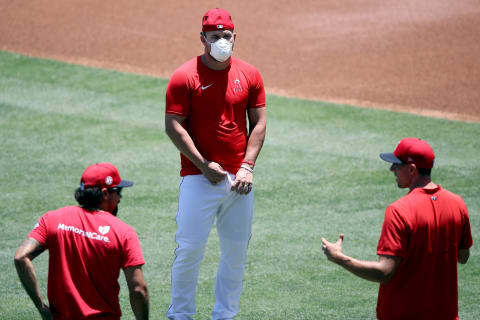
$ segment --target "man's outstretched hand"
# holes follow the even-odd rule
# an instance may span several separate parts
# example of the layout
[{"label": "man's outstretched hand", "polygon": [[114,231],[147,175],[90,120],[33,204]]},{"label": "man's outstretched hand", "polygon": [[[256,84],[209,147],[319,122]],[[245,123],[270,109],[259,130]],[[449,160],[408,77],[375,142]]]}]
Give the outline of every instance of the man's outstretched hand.
[{"label": "man's outstretched hand", "polygon": [[334,243],[329,242],[324,238],[322,236],[322,249],[327,258],[331,261],[337,263],[342,255],[342,243],[344,238],[344,234],[340,234],[338,240]]}]

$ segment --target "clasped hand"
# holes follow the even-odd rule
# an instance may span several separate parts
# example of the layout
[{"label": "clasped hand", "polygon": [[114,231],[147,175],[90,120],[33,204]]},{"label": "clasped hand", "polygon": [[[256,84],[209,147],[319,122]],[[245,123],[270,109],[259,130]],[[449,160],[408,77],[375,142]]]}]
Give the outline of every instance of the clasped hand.
[{"label": "clasped hand", "polygon": [[[247,194],[251,192],[253,183],[253,174],[244,168],[240,168],[237,172],[234,182],[232,183],[231,190],[236,192],[240,194]],[[221,165],[212,161],[207,163],[207,165],[203,167],[202,172],[207,179],[214,185],[224,180],[228,173],[228,172],[223,169]]]}]

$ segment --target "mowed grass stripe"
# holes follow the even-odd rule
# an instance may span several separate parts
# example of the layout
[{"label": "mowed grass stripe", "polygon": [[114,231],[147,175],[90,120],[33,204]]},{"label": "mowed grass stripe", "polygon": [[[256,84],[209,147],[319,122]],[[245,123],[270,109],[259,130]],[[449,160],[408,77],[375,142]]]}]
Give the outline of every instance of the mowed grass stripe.
[{"label": "mowed grass stripe", "polygon": [[[430,142],[438,156],[432,178],[445,187],[462,195],[469,207],[474,238],[478,238],[480,201],[477,184],[480,178],[480,124],[458,122],[379,110],[373,110],[267,95],[268,121],[267,138],[255,170],[256,207],[252,240],[250,246],[239,320],[266,319],[374,319],[378,285],[358,279],[326,261],[321,252],[320,237],[335,240],[340,232],[345,233],[344,251],[360,259],[374,259],[385,206],[406,192],[397,189],[387,164],[378,158],[378,153],[391,151],[404,136],[418,136]],[[73,193],[86,166],[93,162],[110,161],[117,165],[123,177],[135,181],[135,186],[125,192],[121,202],[119,216],[138,231],[147,262],[144,268],[150,291],[152,319],[163,318],[169,303],[170,267],[173,257],[178,186],[179,154],[164,133],[163,117],[166,80],[105,70],[101,70],[0,52],[0,127],[2,152],[0,158],[0,244],[3,290],[1,290],[0,319],[34,319],[38,314],[18,281],[13,265],[13,252],[43,212],[74,203]],[[213,304],[213,287],[219,255],[216,233],[213,229],[201,269],[197,297],[198,319],[209,319]],[[460,318],[476,319],[478,311],[476,297],[480,296],[478,247],[475,243],[469,264],[459,267]],[[34,262],[42,289],[46,293],[47,253]],[[121,276],[121,303],[125,319],[132,319],[125,282]]]}]

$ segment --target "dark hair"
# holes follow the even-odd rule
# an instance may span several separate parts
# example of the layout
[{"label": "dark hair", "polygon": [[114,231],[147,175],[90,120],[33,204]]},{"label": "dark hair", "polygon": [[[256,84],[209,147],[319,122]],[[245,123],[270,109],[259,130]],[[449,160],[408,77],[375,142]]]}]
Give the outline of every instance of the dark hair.
[{"label": "dark hair", "polygon": [[430,177],[432,168],[418,168],[419,175],[422,176],[426,176]]},{"label": "dark hair", "polygon": [[102,200],[102,193],[101,189],[97,187],[87,188],[86,187],[83,191],[80,187],[78,188],[77,188],[74,195],[76,200],[79,204],[81,206],[84,208],[89,209],[97,209],[99,206]]}]

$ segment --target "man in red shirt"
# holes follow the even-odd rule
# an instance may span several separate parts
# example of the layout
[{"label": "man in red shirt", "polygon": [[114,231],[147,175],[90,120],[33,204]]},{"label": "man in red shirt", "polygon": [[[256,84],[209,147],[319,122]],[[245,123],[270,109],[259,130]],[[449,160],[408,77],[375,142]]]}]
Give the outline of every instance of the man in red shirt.
[{"label": "man in red shirt", "polygon": [[[134,229],[116,217],[120,200],[122,188],[133,186],[132,182],[121,179],[117,169],[110,163],[98,163],[87,168],[82,175],[80,187],[75,191],[75,198],[81,206],[69,206],[45,213],[40,219],[15,254],[15,265],[21,282],[40,313],[43,319],[120,319],[121,313],[118,296],[120,288],[118,282],[120,268],[124,271],[130,295],[131,306],[137,319],[148,319],[149,298],[141,267],[145,263],[138,238]],[[48,295],[49,307],[43,302],[37,282],[32,260],[48,248],[49,252]]]},{"label": "man in red shirt", "polygon": [[379,156],[385,161],[392,163],[390,170],[395,174],[398,188],[410,188],[408,194],[389,205],[386,210],[381,234],[377,249],[378,261],[361,261],[350,257],[342,253],[343,233],[336,243],[331,243],[322,238],[322,247],[328,259],[362,278],[380,283],[377,307],[377,318],[382,320],[387,319],[458,319],[457,262],[465,264],[469,257],[469,249],[473,243],[467,208],[461,197],[446,190],[431,181],[430,175],[435,156],[433,150],[427,142],[417,138],[404,138],[398,145],[393,153],[383,153]]},{"label": "man in red shirt", "polygon": [[171,77],[166,94],[166,107],[165,124],[166,132],[181,153],[181,178],[177,218],[177,230],[175,238],[178,246],[175,252],[176,257],[172,267],[172,292],[171,303],[166,315],[171,319],[190,319],[196,311],[195,298],[199,268],[211,228],[215,220],[219,237],[221,256],[215,286],[215,304],[211,319],[233,319],[238,312],[248,243],[250,238],[253,215],[253,171],[256,159],[263,145],[266,125],[265,94],[262,78],[256,68],[239,59],[231,57],[235,38],[234,25],[229,12],[216,8],[208,11],[203,17],[200,37],[205,53],[188,61],[177,69]]}]

